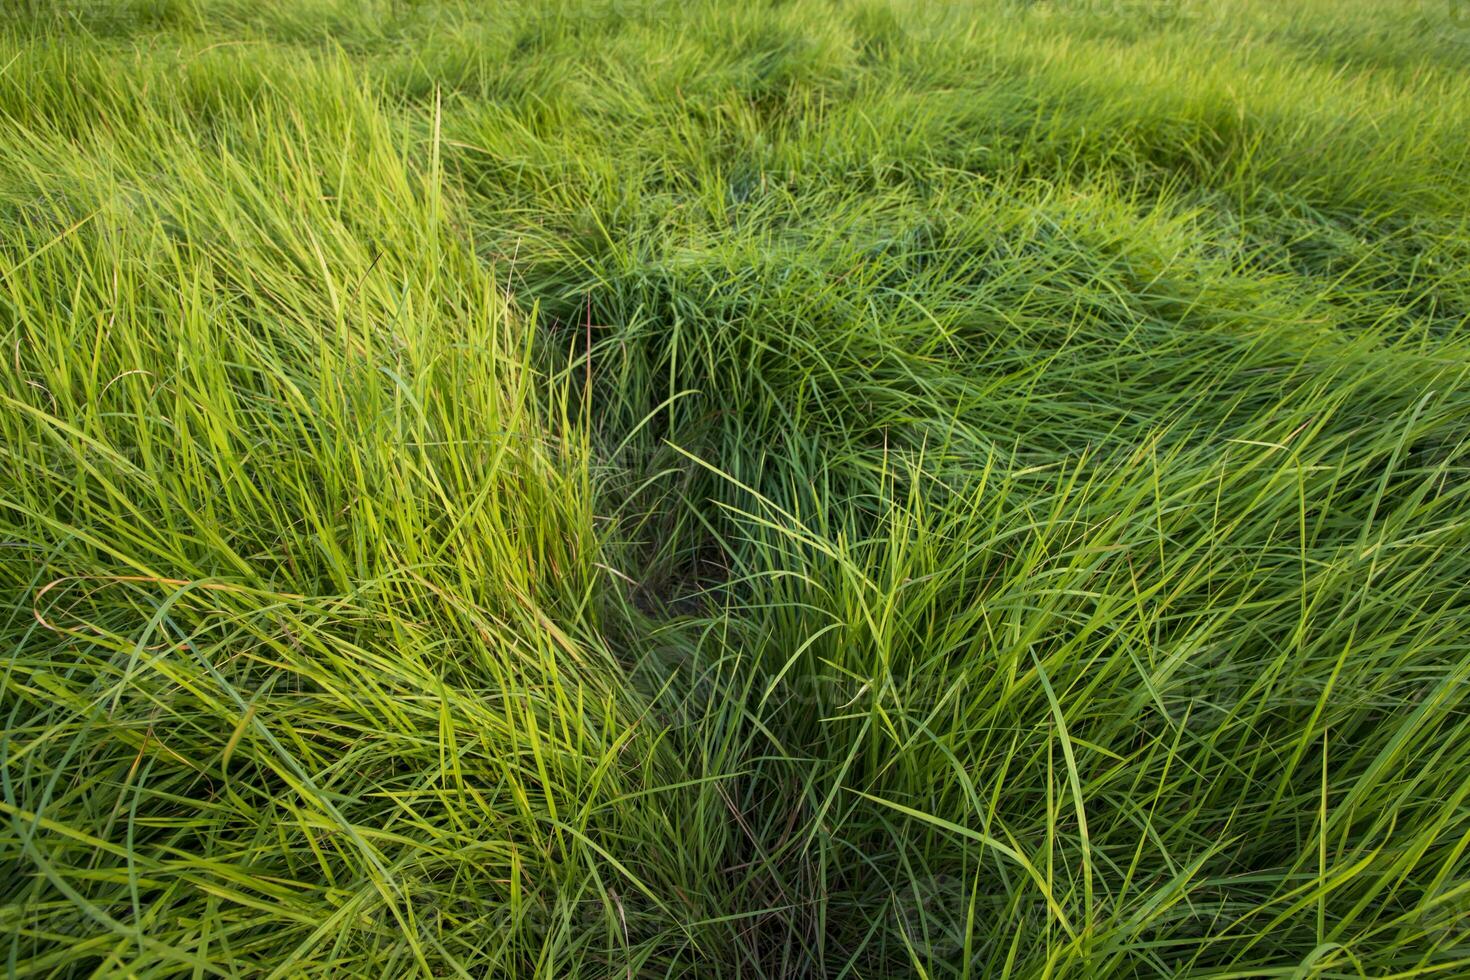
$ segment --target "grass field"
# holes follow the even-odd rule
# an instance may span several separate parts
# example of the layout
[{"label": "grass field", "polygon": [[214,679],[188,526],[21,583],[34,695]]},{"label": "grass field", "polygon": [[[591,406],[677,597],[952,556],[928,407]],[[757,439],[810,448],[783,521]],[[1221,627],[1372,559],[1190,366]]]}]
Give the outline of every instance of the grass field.
[{"label": "grass field", "polygon": [[8,0],[0,17],[0,951],[9,976],[751,978],[1467,977],[1470,960],[1470,7],[1457,0],[723,0],[484,3],[424,0]]}]

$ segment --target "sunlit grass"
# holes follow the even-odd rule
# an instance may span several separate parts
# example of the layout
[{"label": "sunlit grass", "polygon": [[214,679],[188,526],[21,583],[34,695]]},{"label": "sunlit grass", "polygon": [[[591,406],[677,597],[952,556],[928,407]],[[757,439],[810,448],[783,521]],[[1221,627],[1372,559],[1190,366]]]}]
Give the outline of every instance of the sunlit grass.
[{"label": "sunlit grass", "polygon": [[1470,331],[1470,25],[1452,3],[1081,2],[469,3],[22,0],[0,37],[0,622],[0,928],[6,972],[22,976],[1454,977],[1470,971]]}]

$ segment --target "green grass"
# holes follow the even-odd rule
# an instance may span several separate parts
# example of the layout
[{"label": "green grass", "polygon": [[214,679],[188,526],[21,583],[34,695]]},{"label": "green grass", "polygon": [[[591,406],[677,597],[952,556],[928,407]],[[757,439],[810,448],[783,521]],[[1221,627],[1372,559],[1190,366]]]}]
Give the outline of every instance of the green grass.
[{"label": "green grass", "polygon": [[480,3],[428,0],[12,0],[0,29],[0,956],[14,976],[1229,978],[1455,977],[1470,974],[1470,13],[1454,0],[1060,0]]}]

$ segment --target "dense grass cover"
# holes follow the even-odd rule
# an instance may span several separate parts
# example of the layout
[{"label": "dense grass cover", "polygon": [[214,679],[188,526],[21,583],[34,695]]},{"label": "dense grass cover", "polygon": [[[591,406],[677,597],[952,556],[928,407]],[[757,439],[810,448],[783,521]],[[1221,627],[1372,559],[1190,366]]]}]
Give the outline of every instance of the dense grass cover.
[{"label": "dense grass cover", "polygon": [[1090,0],[479,3],[426,0],[12,0],[0,32],[0,957],[16,976],[971,977],[1450,977],[1470,975],[1470,19],[1453,0]]}]

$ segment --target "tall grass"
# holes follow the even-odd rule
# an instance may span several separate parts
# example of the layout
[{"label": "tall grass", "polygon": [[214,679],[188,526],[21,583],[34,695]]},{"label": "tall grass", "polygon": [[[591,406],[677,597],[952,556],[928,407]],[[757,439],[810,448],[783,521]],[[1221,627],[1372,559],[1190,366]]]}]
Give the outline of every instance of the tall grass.
[{"label": "tall grass", "polygon": [[465,2],[27,1],[6,12],[0,43],[0,623],[0,919],[6,972],[17,976],[1448,977],[1470,973],[1470,218],[1470,29],[1451,4],[1076,1],[470,4]]}]

